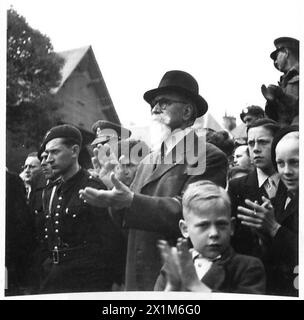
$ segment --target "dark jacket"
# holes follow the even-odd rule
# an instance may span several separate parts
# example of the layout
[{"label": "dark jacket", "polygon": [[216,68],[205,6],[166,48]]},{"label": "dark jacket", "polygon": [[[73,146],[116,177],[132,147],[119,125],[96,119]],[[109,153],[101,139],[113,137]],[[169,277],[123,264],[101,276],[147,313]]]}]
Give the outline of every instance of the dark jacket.
[{"label": "dark jacket", "polygon": [[6,172],[6,223],[5,246],[5,265],[7,269],[7,278],[8,286],[6,291],[6,295],[13,295],[25,293],[24,290],[28,285],[28,274],[30,266],[30,258],[34,245],[34,220],[27,204],[24,184],[17,174]]},{"label": "dark jacket", "polygon": [[240,206],[248,207],[245,203],[245,199],[248,199],[252,201],[257,201],[260,205],[262,202],[262,196],[268,197],[266,192],[263,187],[259,188],[258,182],[257,173],[256,169],[246,175],[229,181],[228,191],[231,201],[231,208],[232,216],[236,217],[235,224],[235,229],[234,234],[231,240],[231,243],[236,252],[243,254],[257,256],[257,257],[261,256],[261,249],[259,244],[259,240],[254,231],[250,228],[241,224],[241,221],[237,217],[238,212],[237,207]]},{"label": "dark jacket", "polygon": [[[234,293],[253,294],[265,294],[265,273],[263,265],[259,259],[249,256],[237,254],[230,247],[226,252],[221,259],[214,262],[211,267],[203,277],[201,281],[214,292]],[[157,291],[163,291],[166,286],[166,264],[162,269],[156,282],[154,290]]]},{"label": "dark jacket", "polygon": [[[99,189],[106,189],[104,185],[100,180],[90,176],[86,170],[80,169],[75,175],[65,182],[58,185],[51,208],[51,213],[46,210],[45,215],[44,256],[42,268],[40,293],[63,292],[98,291],[109,291],[113,283],[121,281],[120,259],[122,259],[121,246],[121,239],[110,217],[107,209],[97,208],[90,205],[79,198],[79,190],[88,187]],[[45,208],[50,207],[47,202]]]},{"label": "dark jacket", "polygon": [[298,291],[295,284],[295,279],[297,275],[296,268],[298,265],[298,240],[299,208],[298,195],[294,197],[284,210],[284,208],[287,196],[287,190],[278,193],[275,202],[275,211],[276,219],[281,226],[277,233],[268,246],[267,251],[263,259],[265,266],[267,278],[267,293],[269,294],[293,296],[298,296]]},{"label": "dark jacket", "polygon": [[[169,163],[165,160],[172,157],[174,161],[170,164],[161,164],[154,170],[154,164],[145,164],[144,161],[139,165],[135,179],[131,187],[135,193],[132,205],[125,213],[125,226],[129,228],[128,241],[126,275],[126,290],[152,291],[157,277],[161,268],[161,259],[156,245],[159,238],[174,242],[180,234],[178,223],[182,216],[181,196],[187,185],[198,180],[206,179],[214,182],[224,187],[226,183],[227,161],[225,154],[216,147],[208,143],[206,145],[206,149],[199,156],[199,162],[207,165],[196,175],[189,175],[188,166],[186,159],[186,154],[197,150],[198,142],[196,134],[194,144],[184,144],[184,148],[182,148],[183,141],[179,142],[175,148],[165,157],[164,163]],[[182,152],[174,152],[177,150],[182,150]],[[157,155],[152,154],[152,157]]]}]

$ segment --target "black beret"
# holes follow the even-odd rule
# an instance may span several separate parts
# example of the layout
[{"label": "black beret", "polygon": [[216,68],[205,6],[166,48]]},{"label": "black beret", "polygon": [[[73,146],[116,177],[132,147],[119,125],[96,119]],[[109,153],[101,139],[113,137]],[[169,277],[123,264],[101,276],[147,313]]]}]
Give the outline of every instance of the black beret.
[{"label": "black beret", "polygon": [[76,144],[78,144],[81,148],[82,142],[82,136],[80,130],[75,127],[71,125],[63,124],[65,125],[62,125],[56,126],[50,129],[45,135],[43,139],[43,141],[39,151],[43,150],[46,144],[50,141],[56,138],[68,138],[74,140]]},{"label": "black beret", "polygon": [[247,107],[243,109],[241,114],[240,115],[241,120],[244,122],[244,118],[245,116],[250,114],[251,115],[260,117],[264,117],[265,115],[264,111],[261,107],[252,105],[252,106]]},{"label": "black beret", "polygon": [[92,130],[96,136],[94,140],[91,144],[91,145],[95,145],[99,143],[104,143],[108,142],[111,138],[116,137],[117,137],[118,140],[125,139],[129,138],[132,132],[118,124],[109,121],[103,120],[99,120],[93,124],[92,129]]}]

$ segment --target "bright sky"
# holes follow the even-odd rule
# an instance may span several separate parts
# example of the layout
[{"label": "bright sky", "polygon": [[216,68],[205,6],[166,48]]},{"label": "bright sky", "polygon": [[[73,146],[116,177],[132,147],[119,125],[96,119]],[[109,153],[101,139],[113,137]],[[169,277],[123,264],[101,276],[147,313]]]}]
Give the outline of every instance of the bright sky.
[{"label": "bright sky", "polygon": [[264,106],[265,101],[260,91],[261,84],[277,83],[280,73],[274,68],[269,55],[274,49],[273,40],[280,36],[300,37],[303,17],[301,0],[256,0],[252,1],[186,0],[113,0],[109,1],[97,0],[78,1],[56,0],[49,1],[27,0],[7,0],[7,7],[12,4],[19,14],[24,16],[32,27],[49,36],[56,52],[63,51],[91,44],[113,102],[121,121],[126,125],[132,122],[139,125],[148,121],[151,111],[142,98],[144,92],[157,86],[163,74],[168,70],[177,69],[191,73],[198,81],[201,95],[208,101],[210,113],[221,123],[225,111],[239,120],[240,110],[248,105],[255,104]]}]

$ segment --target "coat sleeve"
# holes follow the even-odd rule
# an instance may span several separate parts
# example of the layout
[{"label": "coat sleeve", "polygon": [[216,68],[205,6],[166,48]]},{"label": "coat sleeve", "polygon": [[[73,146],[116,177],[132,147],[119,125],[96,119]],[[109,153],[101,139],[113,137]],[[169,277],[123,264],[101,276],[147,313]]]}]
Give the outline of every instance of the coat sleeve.
[{"label": "coat sleeve", "polygon": [[266,280],[265,272],[264,267],[262,263],[259,259],[252,257],[247,256],[246,258],[249,259],[246,268],[240,271],[239,275],[235,274],[235,280],[236,282],[232,293],[256,294],[265,294]]},{"label": "coat sleeve", "polygon": [[152,196],[135,193],[131,207],[125,212],[125,227],[139,229],[154,232],[158,232],[163,233],[169,236],[177,237],[180,236],[180,231],[178,225],[179,220],[182,218],[182,209],[181,198],[184,191],[188,185],[199,180],[210,180],[217,184],[225,187],[226,183],[227,163],[227,159],[224,153],[219,150],[216,147],[212,146],[208,149],[206,160],[206,168],[199,175],[189,175],[189,177],[186,181],[183,188],[180,193],[175,196],[169,197]]},{"label": "coat sleeve", "polygon": [[298,264],[298,235],[294,232],[284,226],[281,226],[278,231],[276,235],[273,239],[270,250],[274,261],[280,261],[285,263],[288,265],[294,265],[294,266]]}]

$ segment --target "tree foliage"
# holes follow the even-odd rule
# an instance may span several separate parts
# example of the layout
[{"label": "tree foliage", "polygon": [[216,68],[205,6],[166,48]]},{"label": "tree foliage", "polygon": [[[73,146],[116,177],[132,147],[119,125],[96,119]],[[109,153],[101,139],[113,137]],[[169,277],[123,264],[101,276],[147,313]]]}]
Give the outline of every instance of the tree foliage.
[{"label": "tree foliage", "polygon": [[49,38],[29,26],[24,17],[21,16],[12,8],[8,10],[7,45],[7,102],[8,106],[17,106],[24,102],[34,102],[38,99],[50,93],[50,90],[58,86],[61,79],[60,69],[63,63],[62,59],[54,52]]},{"label": "tree foliage", "polygon": [[7,12],[7,122],[7,137],[8,149],[33,148],[37,149],[46,131],[58,122],[58,117],[55,113],[59,106],[51,93],[54,88],[59,86],[61,79],[61,75],[60,70],[64,62],[54,51],[50,39],[39,31],[34,29],[26,22],[25,18],[20,15],[11,7]]}]

